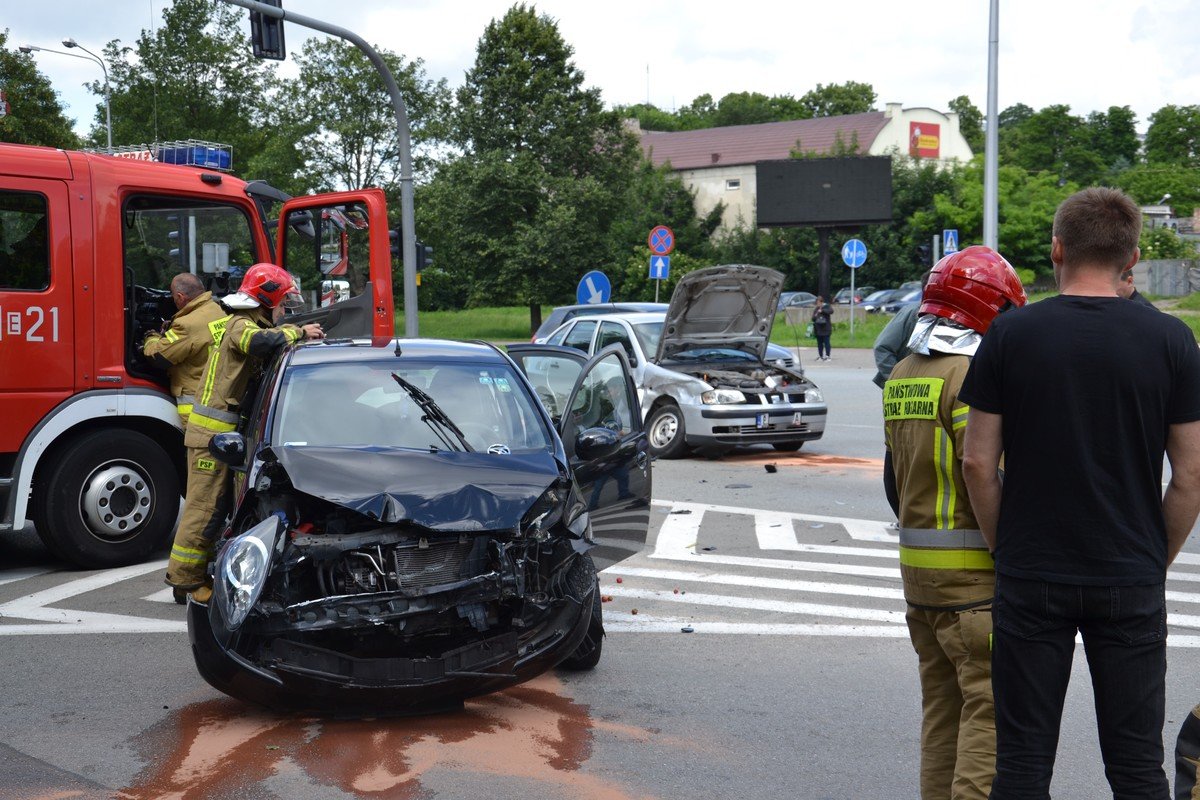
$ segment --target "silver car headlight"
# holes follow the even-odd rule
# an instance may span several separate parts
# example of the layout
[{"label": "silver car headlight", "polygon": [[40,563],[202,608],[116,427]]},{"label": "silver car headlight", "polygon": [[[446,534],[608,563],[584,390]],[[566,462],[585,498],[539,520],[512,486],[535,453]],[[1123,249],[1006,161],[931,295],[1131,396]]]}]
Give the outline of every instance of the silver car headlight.
[{"label": "silver car headlight", "polygon": [[721,404],[736,404],[745,403],[746,399],[744,394],[740,391],[725,389],[708,390],[701,394],[701,402],[706,405]]},{"label": "silver car headlight", "polygon": [[282,522],[278,516],[272,515],[234,539],[222,549],[217,561],[214,589],[218,608],[224,619],[229,630],[235,630],[244,622],[263,590],[269,571],[271,557]]},{"label": "silver car headlight", "polygon": [[805,402],[810,403],[824,402],[823,394],[819,388],[814,386],[805,390],[804,394]]}]

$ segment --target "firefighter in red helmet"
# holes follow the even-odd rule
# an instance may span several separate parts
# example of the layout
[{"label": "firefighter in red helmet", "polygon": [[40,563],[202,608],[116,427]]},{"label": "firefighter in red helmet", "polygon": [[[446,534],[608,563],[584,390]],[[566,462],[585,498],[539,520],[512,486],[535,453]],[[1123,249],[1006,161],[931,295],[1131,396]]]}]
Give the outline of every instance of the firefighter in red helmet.
[{"label": "firefighter in red helmet", "polygon": [[883,387],[885,434],[891,466],[884,479],[893,485],[898,502],[900,561],[911,641],[917,654],[922,692],[922,717],[920,785],[922,800],[982,800],[988,796],[995,769],[995,731],[990,669],[991,609],[994,592],[994,564],[971,508],[962,474],[962,456],[968,409],[957,397],[973,354],[996,314],[1027,302],[1019,277],[1004,258],[988,247],[974,246],[943,258],[934,268],[924,292],[917,323],[908,345],[912,353],[897,364]]},{"label": "firefighter in red helmet", "polygon": [[303,339],[320,339],[323,334],[320,324],[313,323],[300,326],[286,324],[275,327],[284,309],[303,304],[292,275],[279,266],[262,262],[248,269],[238,290],[221,301],[229,316],[224,319],[224,328],[214,333],[215,340],[198,388],[184,438],[188,460],[187,499],[168,562],[167,583],[173,587],[180,603],[188,592],[197,602],[207,602],[211,595],[211,582],[206,573],[212,546],[223,527],[232,502],[232,484],[228,467],[209,454],[208,445],[214,434],[235,430],[239,425],[242,399],[264,360],[280,348]]}]

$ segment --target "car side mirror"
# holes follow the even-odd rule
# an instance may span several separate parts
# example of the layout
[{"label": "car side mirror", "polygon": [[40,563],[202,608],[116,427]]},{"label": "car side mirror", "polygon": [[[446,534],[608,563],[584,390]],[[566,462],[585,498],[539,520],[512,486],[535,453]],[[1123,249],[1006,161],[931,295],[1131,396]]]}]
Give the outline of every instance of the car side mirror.
[{"label": "car side mirror", "polygon": [[575,439],[575,453],[581,460],[593,460],[607,457],[616,452],[620,443],[620,437],[615,431],[604,427],[596,427],[581,431]]},{"label": "car side mirror", "polygon": [[245,459],[245,438],[238,432],[224,432],[216,434],[210,439],[208,447],[210,454],[223,463],[231,467],[240,467],[244,465]]}]

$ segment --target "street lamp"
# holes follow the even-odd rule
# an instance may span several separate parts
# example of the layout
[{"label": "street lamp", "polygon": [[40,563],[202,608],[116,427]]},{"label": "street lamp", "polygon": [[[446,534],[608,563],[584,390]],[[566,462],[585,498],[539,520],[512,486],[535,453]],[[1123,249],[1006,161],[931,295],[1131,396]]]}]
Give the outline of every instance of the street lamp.
[{"label": "street lamp", "polygon": [[1169,193],[1165,193],[1160,199],[1156,205],[1161,205],[1163,204],[1173,196]]},{"label": "street lamp", "polygon": [[108,146],[108,150],[112,152],[112,135],[109,79],[105,63],[95,54],[78,44],[73,38],[63,40],[63,45],[69,48],[78,48],[84,51],[87,55],[57,50],[28,44],[19,46],[20,51],[27,54],[36,51],[47,52],[79,58],[91,61],[100,65],[104,75],[105,86],[106,125]]}]

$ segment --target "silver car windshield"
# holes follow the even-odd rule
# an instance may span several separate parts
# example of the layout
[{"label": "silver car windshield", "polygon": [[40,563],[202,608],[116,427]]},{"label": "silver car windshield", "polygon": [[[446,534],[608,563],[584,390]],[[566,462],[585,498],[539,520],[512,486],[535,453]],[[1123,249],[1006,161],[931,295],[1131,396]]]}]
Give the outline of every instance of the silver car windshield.
[{"label": "silver car windshield", "polygon": [[[709,346],[703,346],[672,353],[671,361],[686,362],[722,361],[753,362],[757,360],[754,356],[745,352],[729,348],[720,348]],[[644,322],[631,325],[640,343],[643,351],[652,357],[657,351],[663,328],[663,322]]]},{"label": "silver car windshield", "polygon": [[[531,452],[550,448],[552,439],[519,379],[507,365],[421,365],[402,368],[390,361],[294,366],[286,375],[278,402],[273,441],[286,446],[381,447],[430,451],[465,450],[498,453]],[[446,435],[446,428],[428,417],[412,394],[393,378],[393,372],[433,401],[464,436]]]}]

